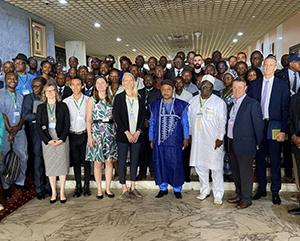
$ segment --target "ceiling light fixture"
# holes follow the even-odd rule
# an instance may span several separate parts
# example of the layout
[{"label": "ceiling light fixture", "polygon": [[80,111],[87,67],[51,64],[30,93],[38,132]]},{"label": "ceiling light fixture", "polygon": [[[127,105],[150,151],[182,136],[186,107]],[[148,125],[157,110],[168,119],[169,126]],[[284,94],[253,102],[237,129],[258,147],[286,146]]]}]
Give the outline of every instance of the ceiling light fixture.
[{"label": "ceiling light fixture", "polygon": [[234,44],[235,43],[239,40],[235,38],[236,39],[233,39]]},{"label": "ceiling light fixture", "polygon": [[282,37],[277,38],[280,40],[282,40]]},{"label": "ceiling light fixture", "polygon": [[132,49],[133,52],[136,52],[136,49]]},{"label": "ceiling light fixture", "polygon": [[236,35],[241,36],[243,35],[243,32],[237,32],[239,33]]},{"label": "ceiling light fixture", "polygon": [[121,41],[121,38],[118,37],[116,40],[119,42]]},{"label": "ceiling light fixture", "polygon": [[94,23],[94,27],[98,28],[102,25],[100,23],[96,22]]},{"label": "ceiling light fixture", "polygon": [[67,0],[59,0],[57,1],[61,4],[67,4]]},{"label": "ceiling light fixture", "polygon": [[126,44],[126,47],[129,47],[129,44]]}]

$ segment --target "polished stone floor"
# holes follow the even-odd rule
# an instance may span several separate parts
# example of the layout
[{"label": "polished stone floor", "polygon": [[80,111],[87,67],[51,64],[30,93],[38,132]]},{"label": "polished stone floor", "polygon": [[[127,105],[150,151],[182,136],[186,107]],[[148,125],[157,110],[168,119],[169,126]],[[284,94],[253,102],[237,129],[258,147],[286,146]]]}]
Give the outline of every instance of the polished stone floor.
[{"label": "polished stone floor", "polygon": [[[114,190],[116,196],[113,200],[106,197],[101,200],[97,200],[94,195],[89,197],[72,198],[72,189],[67,189],[68,200],[67,204],[56,203],[50,206],[48,198],[42,201],[34,199],[0,222],[0,240],[15,240],[19,241],[24,240],[28,241],[39,240],[69,240],[76,241],[85,240],[89,241],[136,240],[146,241],[151,240],[170,241],[212,240],[216,241],[220,240],[283,241],[300,241],[300,216],[291,216],[286,212],[297,204],[289,199],[290,193],[281,193],[282,205],[278,206],[272,205],[270,192],[267,197],[258,201],[254,201],[252,206],[244,210],[236,210],[233,204],[225,202],[220,208],[214,207],[212,196],[201,202],[194,197],[198,196],[198,191],[183,191],[183,199],[177,201],[169,188],[169,194],[161,199],[155,199],[156,190],[140,190],[145,198],[141,199],[124,200],[120,195],[120,190]],[[234,195],[233,191],[226,191],[224,200]]]}]

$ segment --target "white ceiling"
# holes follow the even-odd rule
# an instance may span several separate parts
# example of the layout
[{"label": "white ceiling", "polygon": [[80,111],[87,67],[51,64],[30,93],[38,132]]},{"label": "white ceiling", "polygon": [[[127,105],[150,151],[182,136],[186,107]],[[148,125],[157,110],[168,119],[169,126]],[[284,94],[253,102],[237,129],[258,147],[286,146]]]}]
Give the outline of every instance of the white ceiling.
[{"label": "white ceiling", "polygon": [[[104,56],[109,53],[118,56],[126,55],[132,59],[138,54],[159,57],[163,55],[169,56],[180,49],[186,51],[193,50],[201,54],[205,57],[210,56],[215,49],[222,52],[224,57],[235,54],[300,11],[300,0],[294,0],[162,0],[68,0],[67,5],[62,5],[56,0],[48,0],[49,6],[45,5],[44,0],[3,0],[9,3],[54,23],[55,40],[56,44],[64,46],[65,41],[85,41],[88,55]],[[238,37],[238,43],[231,42],[241,30],[245,35]],[[97,20],[102,26],[96,29],[93,25]],[[194,34],[197,30],[202,33],[198,40]],[[121,38],[121,42],[116,41],[117,36]],[[138,50],[133,53],[132,48]]]}]

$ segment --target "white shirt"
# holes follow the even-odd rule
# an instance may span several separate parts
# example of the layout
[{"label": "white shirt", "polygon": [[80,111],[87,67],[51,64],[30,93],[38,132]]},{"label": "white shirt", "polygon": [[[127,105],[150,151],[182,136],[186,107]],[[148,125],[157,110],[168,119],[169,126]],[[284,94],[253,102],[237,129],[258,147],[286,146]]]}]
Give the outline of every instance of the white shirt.
[{"label": "white shirt", "polygon": [[192,94],[196,93],[198,90],[197,86],[191,82],[188,87],[183,86],[185,87],[183,87],[184,89]]},{"label": "white shirt", "polygon": [[176,94],[176,92],[175,92],[173,97],[184,101],[189,102],[193,97],[193,95],[189,92],[184,89],[183,88],[181,95]]},{"label": "white shirt", "polygon": [[298,90],[300,86],[300,82],[299,73],[297,72],[293,72],[292,70],[288,69],[288,72],[290,84],[290,90],[293,91],[294,77],[295,76],[294,73],[296,73],[297,82],[296,87],[296,93],[297,91]]},{"label": "white shirt", "polygon": [[178,69],[174,68],[174,70],[175,78],[178,74],[178,70],[180,72],[179,75],[180,76],[182,76],[182,72],[184,69],[185,68]]},{"label": "white shirt", "polygon": [[[67,104],[69,110],[70,116],[70,131],[75,132],[80,132],[86,130],[86,108],[87,102],[89,97],[85,96],[86,95],[81,94],[81,96],[78,101],[77,103],[72,95],[62,101]],[[79,111],[77,108],[75,104],[75,101],[79,109]]]},{"label": "white shirt", "polygon": [[62,93],[63,93],[65,88],[65,86],[61,87],[57,86],[58,93],[59,92],[60,88]]},{"label": "white shirt", "polygon": [[138,77],[136,82],[136,86],[137,90],[143,89],[144,87],[144,82],[143,78]]},{"label": "white shirt", "polygon": [[[264,110],[261,112],[265,113],[263,115],[263,119],[269,119],[269,108],[270,100],[272,89],[273,84],[274,80],[274,76],[272,77],[267,81],[269,81],[268,88],[266,96],[266,98],[264,106]],[[263,96],[264,88],[266,79],[265,78],[264,76],[263,80],[261,96],[262,99]]]},{"label": "white shirt", "polygon": [[134,99],[129,97],[126,94],[126,102],[128,115],[129,125],[129,132],[133,135],[136,131],[137,127],[137,123],[139,107],[138,99]]}]

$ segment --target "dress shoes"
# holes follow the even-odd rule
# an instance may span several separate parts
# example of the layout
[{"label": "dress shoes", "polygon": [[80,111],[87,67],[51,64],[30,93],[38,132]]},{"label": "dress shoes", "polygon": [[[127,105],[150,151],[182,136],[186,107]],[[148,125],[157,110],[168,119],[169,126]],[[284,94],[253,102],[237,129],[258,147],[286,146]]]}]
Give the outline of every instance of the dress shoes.
[{"label": "dress shoes", "polygon": [[267,195],[267,193],[265,192],[257,191],[257,193],[253,196],[253,200],[258,200],[262,197],[266,197]]},{"label": "dress shoes", "polygon": [[182,199],[182,195],[181,192],[176,192],[174,191],[175,198],[178,199]]},{"label": "dress shoes", "polygon": [[76,198],[80,197],[83,191],[82,192],[82,187],[80,187],[76,186],[74,192],[73,197]]},{"label": "dress shoes", "polygon": [[28,193],[29,192],[29,188],[25,185],[21,186],[22,185],[16,185],[18,184],[15,185],[16,189],[22,189],[20,190],[24,193]]},{"label": "dress shoes", "polygon": [[293,183],[295,180],[295,178],[291,177],[285,177],[285,179],[284,179],[286,183]]},{"label": "dress shoes", "polygon": [[281,204],[281,200],[279,195],[277,194],[273,194],[272,197],[272,201],[274,205],[280,205]]},{"label": "dress shoes", "polygon": [[186,177],[188,178],[185,178],[185,182],[188,183],[192,182],[191,181],[190,177]]},{"label": "dress shoes", "polygon": [[136,177],[136,181],[139,181],[146,178],[146,175],[140,175],[142,174],[139,175]]},{"label": "dress shoes", "polygon": [[61,201],[59,202],[63,204],[67,202],[67,198],[63,200],[59,200]]},{"label": "dress shoes", "polygon": [[38,193],[37,194],[37,198],[38,200],[42,200],[45,199],[45,195],[43,191]]},{"label": "dress shoes", "polygon": [[110,194],[105,191],[105,195],[109,197],[110,198],[114,198],[115,197],[114,193],[112,193]]},{"label": "dress shoes", "polygon": [[47,195],[52,196],[52,190],[50,189],[45,189],[44,191]]},{"label": "dress shoes", "polygon": [[155,197],[156,198],[162,198],[163,196],[168,194],[168,190],[162,191],[161,189]]},{"label": "dress shoes", "polygon": [[104,195],[103,197],[103,193],[102,195],[98,195],[95,197],[99,200],[103,199]]},{"label": "dress shoes", "polygon": [[289,210],[288,213],[292,215],[300,215],[300,208],[296,208],[296,209]]},{"label": "dress shoes", "polygon": [[199,194],[196,198],[202,201],[206,199],[206,198],[210,196],[209,194],[201,193],[200,192],[200,196]]},{"label": "dress shoes", "polygon": [[91,195],[91,191],[89,187],[90,186],[86,186],[85,188],[84,186],[84,192],[83,193],[85,197],[90,196]]},{"label": "dress shoes", "polygon": [[2,194],[3,198],[7,200],[8,199],[12,197],[12,195],[10,191],[10,189],[3,189],[3,193]]},{"label": "dress shoes", "polygon": [[50,199],[50,204],[52,204],[56,203],[57,199],[57,195],[55,198],[56,199]]},{"label": "dress shoes", "polygon": [[237,210],[238,209],[243,209],[247,208],[253,204],[250,204],[242,200],[236,205]]},{"label": "dress shoes", "polygon": [[242,200],[237,196],[236,197],[228,199],[227,202],[230,203],[235,204],[233,203],[238,203]]},{"label": "dress shoes", "polygon": [[125,198],[123,199],[131,199],[131,198],[130,194],[128,190],[127,190],[123,193],[122,192],[122,196]]}]

